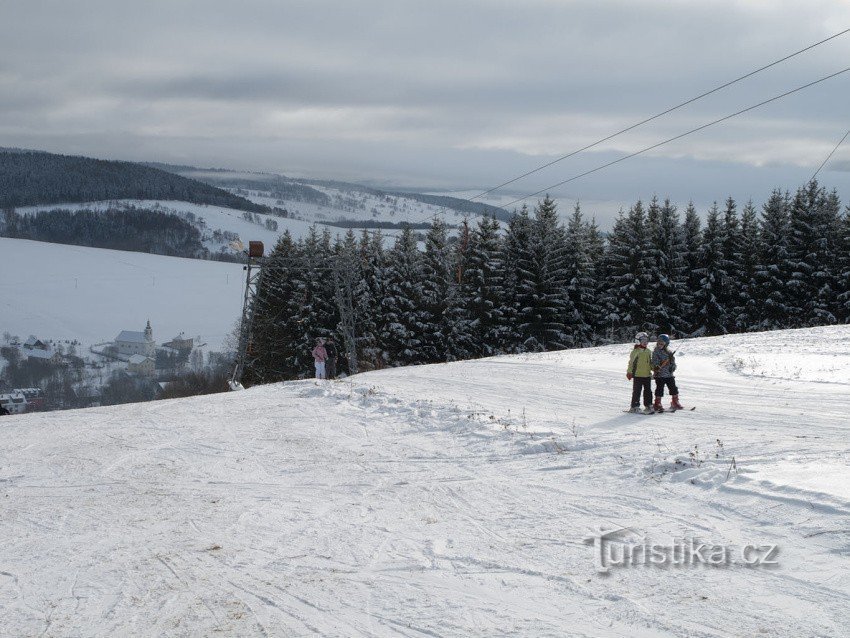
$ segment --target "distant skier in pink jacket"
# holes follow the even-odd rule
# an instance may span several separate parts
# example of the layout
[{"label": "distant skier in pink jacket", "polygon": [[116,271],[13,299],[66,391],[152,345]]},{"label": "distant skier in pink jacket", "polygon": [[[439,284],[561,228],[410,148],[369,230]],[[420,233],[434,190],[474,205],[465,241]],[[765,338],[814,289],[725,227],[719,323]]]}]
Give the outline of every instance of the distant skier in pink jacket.
[{"label": "distant skier in pink jacket", "polygon": [[328,357],[327,352],[324,346],[324,341],[321,337],[316,339],[317,344],[312,351],[312,355],[314,358],[315,371],[316,379],[326,379],[325,363]]}]

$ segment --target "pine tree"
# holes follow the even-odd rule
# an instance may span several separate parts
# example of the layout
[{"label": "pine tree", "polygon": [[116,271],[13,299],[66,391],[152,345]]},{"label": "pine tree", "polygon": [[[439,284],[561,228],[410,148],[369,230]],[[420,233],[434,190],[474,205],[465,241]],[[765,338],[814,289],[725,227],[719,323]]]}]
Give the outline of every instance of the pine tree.
[{"label": "pine tree", "polygon": [[422,361],[432,363],[446,360],[445,343],[446,345],[445,316],[453,274],[450,260],[446,224],[438,217],[433,220],[425,240],[425,249],[422,261],[422,281],[423,325],[419,355]]},{"label": "pine tree", "polygon": [[649,244],[646,229],[646,214],[642,204],[639,200],[635,205],[631,207],[627,216],[621,212],[610,235],[604,260],[607,279],[607,286],[603,296],[603,312],[605,324],[612,338],[629,338],[638,330],[647,329],[647,310],[649,303],[649,290],[651,286],[651,275],[646,260]]},{"label": "pine tree", "polygon": [[485,216],[481,218],[471,236],[468,254],[468,267],[463,278],[468,289],[467,306],[477,353],[481,356],[490,356],[507,351],[505,316],[504,266],[503,262],[502,245],[499,234],[499,223],[496,219]]},{"label": "pine tree", "polygon": [[593,231],[584,221],[578,202],[566,228],[565,248],[566,291],[568,299],[566,325],[570,347],[582,347],[592,345],[594,341],[597,321],[600,312],[596,297],[596,285],[595,266],[591,253],[594,248],[591,243],[593,239]]},{"label": "pine tree", "polygon": [[473,320],[469,308],[472,291],[470,283],[471,255],[473,235],[465,218],[460,225],[458,240],[454,244],[455,248],[450,263],[452,270],[452,277],[449,285],[444,316],[445,350],[445,360],[450,361],[463,360],[480,356],[481,346],[476,340]]},{"label": "pine tree", "polygon": [[844,323],[850,323],[850,206],[848,206],[844,212],[841,222],[840,241],[839,245],[841,258],[838,262],[838,272],[839,270],[837,289],[839,292],[838,296],[839,308],[839,318]]},{"label": "pine tree", "polygon": [[505,328],[504,340],[506,352],[522,352],[524,343],[527,338],[522,329],[521,324],[526,311],[533,303],[531,292],[533,288],[532,277],[532,221],[528,213],[527,207],[523,206],[521,210],[510,219],[503,246],[504,280],[504,290],[505,294],[502,312]]},{"label": "pine tree", "polygon": [[567,276],[565,254],[565,235],[558,219],[555,202],[547,195],[535,209],[530,245],[531,249],[530,276],[523,282],[525,287],[521,292],[527,303],[520,311],[520,328],[526,337],[523,347],[527,351],[542,351],[565,348],[570,341],[566,333],[565,318],[573,312],[566,293]]},{"label": "pine tree", "polygon": [[790,279],[788,283],[792,328],[835,323],[836,319],[832,311],[835,306],[833,276],[831,266],[834,261],[833,239],[837,232],[839,211],[836,202],[832,203],[821,186],[813,179],[804,187],[799,188],[793,200],[790,213],[790,230],[788,246],[788,265],[790,272]]},{"label": "pine tree", "polygon": [[682,258],[684,269],[681,279],[683,288],[683,315],[686,331],[690,333],[701,324],[701,319],[697,314],[697,303],[696,296],[700,288],[700,277],[698,272],[702,247],[702,236],[701,221],[693,202],[689,202],[682,227]]},{"label": "pine tree", "polygon": [[287,360],[286,365],[304,371],[304,376],[309,376],[313,368],[313,358],[311,353],[318,337],[325,337],[333,335],[339,322],[338,308],[335,302],[335,292],[333,276],[330,266],[333,257],[330,233],[325,228],[320,236],[314,224],[310,229],[307,236],[300,244],[303,266],[294,273],[293,280],[297,293],[296,306],[290,310],[296,321],[296,329],[291,338],[294,342],[294,360]]},{"label": "pine tree", "polygon": [[819,251],[816,258],[822,267],[815,273],[819,307],[817,311],[819,322],[826,324],[833,324],[839,321],[842,314],[839,297],[843,291],[840,284],[841,274],[841,234],[842,228],[841,203],[837,193],[834,189],[824,199],[819,218],[819,228],[820,240],[818,244]]},{"label": "pine tree", "polygon": [[720,301],[724,288],[727,284],[727,278],[724,270],[723,227],[716,202],[709,211],[700,252],[700,262],[697,272],[700,276],[700,288],[696,296],[696,305],[697,315],[701,320],[695,334],[700,335],[718,335],[727,333],[727,313]]},{"label": "pine tree", "polygon": [[659,206],[657,200],[653,198],[648,215],[651,248],[648,252],[651,269],[651,285],[648,305],[650,322],[659,333],[675,334],[684,332],[684,325],[682,301],[684,283],[683,279],[685,267],[683,256],[683,239],[676,207],[667,198],[662,206]]},{"label": "pine tree", "polygon": [[334,299],[339,317],[339,321],[334,338],[338,345],[337,372],[344,371],[349,373],[360,370],[357,366],[358,356],[357,332],[361,319],[359,315],[355,299],[355,289],[364,276],[363,265],[359,258],[358,242],[352,229],[348,229],[343,239],[337,238],[333,251],[332,270],[334,289]]},{"label": "pine tree", "polygon": [[422,339],[428,319],[424,309],[422,285],[422,257],[417,248],[416,239],[410,227],[405,226],[388,255],[385,296],[381,301],[381,311],[384,316],[384,328],[380,341],[387,355],[389,365],[412,365],[426,362],[420,351]]},{"label": "pine tree", "polygon": [[363,230],[358,246],[358,253],[360,265],[359,269],[361,276],[354,289],[354,304],[357,318],[356,329],[356,340],[359,359],[359,368],[363,370],[380,369],[386,365],[388,357],[379,338],[386,331],[381,310],[381,301],[385,296],[384,275],[386,271],[386,262],[383,247],[383,237],[379,229],[373,234]]},{"label": "pine tree", "polygon": [[756,328],[760,330],[773,330],[790,326],[787,283],[790,278],[788,250],[790,199],[788,194],[775,189],[763,207],[759,230],[758,262],[755,269],[755,300],[759,310]]},{"label": "pine tree", "polygon": [[742,243],[741,228],[735,200],[730,195],[727,199],[722,222],[720,226],[721,240],[723,251],[722,264],[721,268],[725,274],[725,282],[729,283],[724,286],[718,300],[725,310],[728,318],[727,330],[736,330],[738,325],[738,318],[735,314],[735,310],[741,307],[744,301],[740,284],[743,280],[742,263]]},{"label": "pine tree", "polygon": [[758,259],[760,243],[758,219],[755,206],[751,200],[743,208],[741,219],[740,242],[741,257],[739,262],[738,303],[733,309],[735,320],[734,328],[738,332],[755,330],[758,324],[760,309],[757,299],[758,289],[757,279]]},{"label": "pine tree", "polygon": [[248,346],[248,361],[243,378],[243,383],[249,385],[274,382],[287,378],[295,378],[305,372],[296,365],[297,358],[291,337],[298,328],[297,321],[292,312],[299,300],[294,281],[295,275],[300,269],[301,254],[287,229],[281,236],[263,268],[256,295],[252,342]]}]

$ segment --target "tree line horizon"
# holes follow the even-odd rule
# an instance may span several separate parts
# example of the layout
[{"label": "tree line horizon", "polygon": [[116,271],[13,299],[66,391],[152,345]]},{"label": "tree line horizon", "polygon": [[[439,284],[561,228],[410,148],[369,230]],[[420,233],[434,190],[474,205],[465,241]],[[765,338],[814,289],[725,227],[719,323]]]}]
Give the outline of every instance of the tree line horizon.
[{"label": "tree line horizon", "polygon": [[[404,228],[388,249],[381,233],[365,230],[332,239],[329,231],[312,229],[306,237],[295,242],[287,232],[280,238],[267,260],[257,294],[248,384],[309,377],[313,363],[309,352],[316,337],[331,337],[353,346],[359,370],[584,347],[631,340],[635,332],[666,333],[677,338],[850,323],[850,207],[843,208],[839,196],[812,180],[793,193],[775,188],[759,210],[750,200],[740,208],[732,197],[710,207],[704,223],[692,202],[681,212],[669,199],[638,202],[619,214],[607,236],[576,207],[562,224],[555,203],[547,194],[531,211],[524,206],[507,224],[482,216],[473,227],[465,220],[451,240],[445,222],[436,217],[424,237],[424,251],[411,228]],[[354,327],[346,343],[339,308],[344,301]]]}]

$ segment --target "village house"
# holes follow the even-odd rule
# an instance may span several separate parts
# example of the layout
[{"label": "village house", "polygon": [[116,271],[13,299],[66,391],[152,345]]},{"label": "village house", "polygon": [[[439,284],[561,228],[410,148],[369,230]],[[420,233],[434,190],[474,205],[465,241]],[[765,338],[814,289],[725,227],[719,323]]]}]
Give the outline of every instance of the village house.
[{"label": "village house", "polygon": [[13,392],[23,395],[26,400],[27,411],[37,411],[45,408],[46,397],[43,389],[39,388],[18,388],[13,390]]},{"label": "village house", "polygon": [[0,404],[9,411],[10,414],[23,414],[27,409],[27,401],[23,393],[19,391],[13,391],[10,393],[4,394],[0,394]]},{"label": "village house", "polygon": [[62,355],[54,350],[50,349],[43,350],[38,348],[34,348],[32,349],[26,349],[22,351],[22,354],[27,357],[28,360],[39,360],[49,362],[55,364],[62,364]]},{"label": "village house", "polygon": [[31,334],[22,347],[26,350],[39,350],[46,351],[50,349],[48,345],[40,340],[36,337]]},{"label": "village house", "polygon": [[139,354],[135,354],[129,357],[127,369],[128,373],[134,374],[140,376],[153,377],[155,373],[155,361],[153,358]]},{"label": "village house", "polygon": [[190,352],[194,346],[193,338],[186,338],[184,333],[181,333],[170,341],[162,345],[172,349],[175,351],[183,351]]}]

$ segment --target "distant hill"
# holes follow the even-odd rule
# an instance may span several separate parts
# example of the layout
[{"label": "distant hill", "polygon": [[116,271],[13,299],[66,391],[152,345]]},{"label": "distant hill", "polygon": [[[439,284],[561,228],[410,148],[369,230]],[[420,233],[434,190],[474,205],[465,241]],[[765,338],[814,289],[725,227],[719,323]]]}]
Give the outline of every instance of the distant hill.
[{"label": "distant hill", "polygon": [[449,196],[431,195],[406,192],[393,192],[389,194],[401,197],[405,197],[428,204],[439,206],[474,215],[494,217],[498,220],[506,222],[513,218],[514,214],[502,208],[482,203]]},{"label": "distant hill", "polygon": [[411,190],[400,190],[392,191],[379,189],[362,185],[331,180],[302,180],[306,184],[311,184],[344,190],[353,190],[367,193],[377,196],[388,196],[401,197],[440,207],[474,215],[494,217],[501,221],[508,221],[513,217],[513,213],[495,206],[454,197],[422,194]]},{"label": "distant hill", "polygon": [[101,160],[78,156],[67,156],[38,151],[3,149],[0,153],[0,208],[120,199],[178,200],[200,204],[207,204],[254,212],[269,212],[269,208],[205,183],[153,167],[131,162]]},{"label": "distant hill", "polygon": [[285,200],[313,203],[325,206],[331,206],[331,200],[326,194],[312,187],[316,186],[342,191],[366,193],[378,197],[392,196],[405,198],[473,215],[491,216],[501,221],[509,221],[514,214],[496,206],[455,197],[423,194],[410,190],[384,190],[359,184],[334,180],[296,179],[276,174],[232,171],[219,168],[199,168],[182,165],[173,165],[158,163],[149,163],[148,165],[211,184],[233,189],[260,189],[269,191],[273,196]]}]

